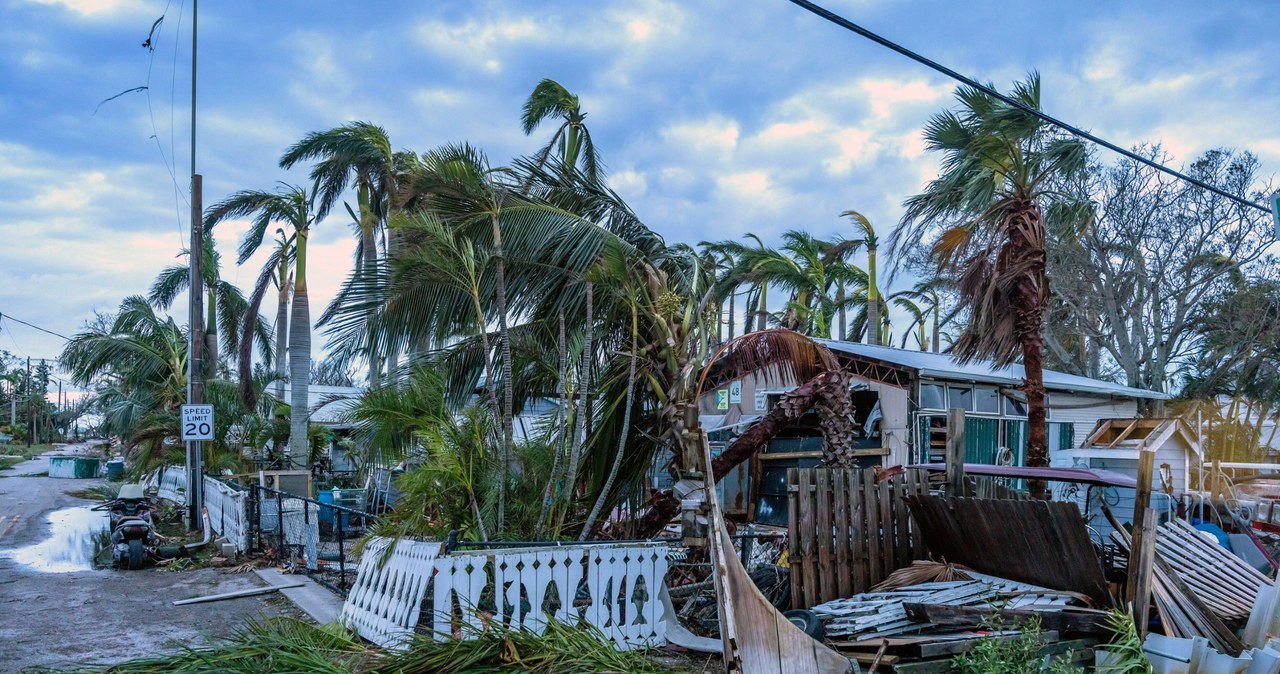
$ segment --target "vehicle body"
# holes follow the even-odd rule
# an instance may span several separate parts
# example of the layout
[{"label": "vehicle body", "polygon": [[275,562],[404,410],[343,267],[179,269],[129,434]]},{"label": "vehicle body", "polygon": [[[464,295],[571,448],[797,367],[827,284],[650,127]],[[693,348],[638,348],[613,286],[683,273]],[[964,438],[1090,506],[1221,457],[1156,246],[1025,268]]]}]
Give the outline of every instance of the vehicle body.
[{"label": "vehicle body", "polygon": [[146,496],[144,488],[138,484],[128,484],[121,487],[117,498],[95,507],[94,510],[108,510],[109,518],[113,568],[141,569],[155,555],[161,538],[156,534],[152,521],[152,503]]}]

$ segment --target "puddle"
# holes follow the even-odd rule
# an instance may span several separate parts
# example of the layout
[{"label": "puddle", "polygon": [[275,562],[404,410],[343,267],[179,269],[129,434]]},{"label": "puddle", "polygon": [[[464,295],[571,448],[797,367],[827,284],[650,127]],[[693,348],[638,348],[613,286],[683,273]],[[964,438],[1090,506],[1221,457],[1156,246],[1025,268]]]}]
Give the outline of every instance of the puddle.
[{"label": "puddle", "polygon": [[37,544],[0,553],[24,565],[43,572],[58,573],[93,570],[95,566],[95,557],[109,546],[108,513],[104,511],[94,511],[89,507],[72,507],[51,512],[48,517],[51,531],[47,539]]}]

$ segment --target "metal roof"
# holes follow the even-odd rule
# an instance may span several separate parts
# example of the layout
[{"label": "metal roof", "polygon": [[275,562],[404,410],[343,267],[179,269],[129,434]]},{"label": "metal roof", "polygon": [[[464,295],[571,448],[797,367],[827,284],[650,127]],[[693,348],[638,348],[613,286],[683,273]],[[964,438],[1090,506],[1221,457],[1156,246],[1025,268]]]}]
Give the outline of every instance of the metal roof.
[{"label": "metal roof", "polygon": [[[916,351],[837,340],[815,339],[833,351],[870,359],[916,371],[920,377],[944,380],[1019,386],[1024,382],[1024,371],[1021,363],[997,368],[991,361],[976,360],[963,364],[957,362],[952,354]],[[1058,372],[1045,369],[1044,374],[1045,388],[1052,391],[1089,393],[1122,397],[1164,400],[1171,397],[1163,393],[1125,386],[1112,382]]]}]

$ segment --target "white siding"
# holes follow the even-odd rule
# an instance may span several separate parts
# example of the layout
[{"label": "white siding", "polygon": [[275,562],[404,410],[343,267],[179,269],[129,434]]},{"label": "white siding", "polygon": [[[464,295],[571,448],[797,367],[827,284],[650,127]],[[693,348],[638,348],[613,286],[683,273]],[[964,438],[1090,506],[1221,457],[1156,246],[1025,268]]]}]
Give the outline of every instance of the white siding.
[{"label": "white siding", "polygon": [[1137,402],[1133,399],[1114,399],[1059,392],[1048,393],[1049,422],[1074,423],[1074,447],[1082,446],[1098,420],[1108,418],[1134,418],[1138,417]]}]

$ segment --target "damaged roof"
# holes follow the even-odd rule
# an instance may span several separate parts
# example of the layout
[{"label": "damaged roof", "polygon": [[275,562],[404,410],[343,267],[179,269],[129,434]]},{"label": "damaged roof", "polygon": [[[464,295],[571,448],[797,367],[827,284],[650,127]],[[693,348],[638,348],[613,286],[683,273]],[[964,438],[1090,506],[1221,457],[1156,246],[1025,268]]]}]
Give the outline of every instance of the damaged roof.
[{"label": "damaged roof", "polygon": [[[974,360],[964,364],[958,363],[951,354],[916,351],[844,341],[825,339],[815,339],[833,351],[873,360],[914,371],[921,377],[944,380],[1019,386],[1024,382],[1024,370],[1021,364],[998,367],[988,360]],[[1168,394],[1125,386],[1112,382],[1058,372],[1046,369],[1044,373],[1044,383],[1047,390],[1090,393],[1103,395],[1160,400],[1170,399]]]}]

